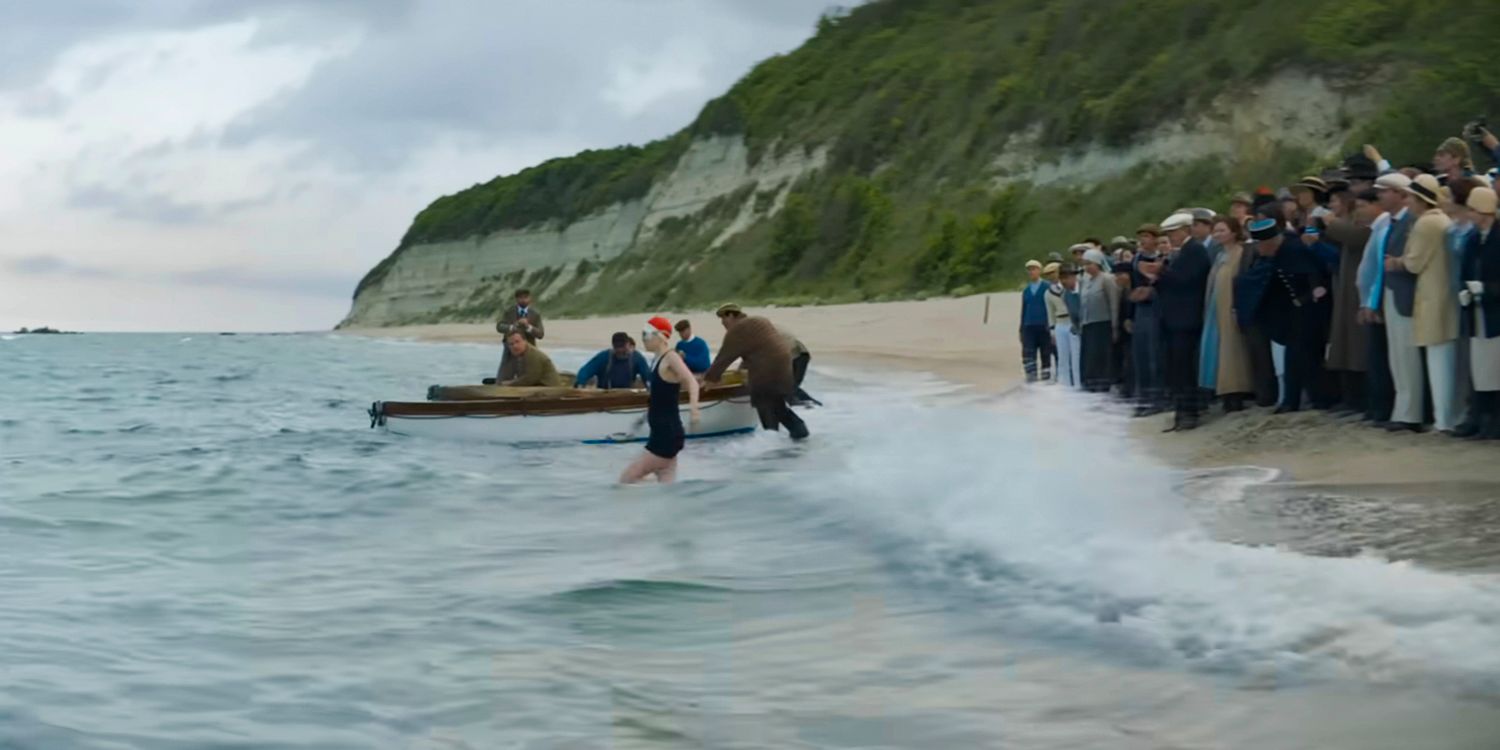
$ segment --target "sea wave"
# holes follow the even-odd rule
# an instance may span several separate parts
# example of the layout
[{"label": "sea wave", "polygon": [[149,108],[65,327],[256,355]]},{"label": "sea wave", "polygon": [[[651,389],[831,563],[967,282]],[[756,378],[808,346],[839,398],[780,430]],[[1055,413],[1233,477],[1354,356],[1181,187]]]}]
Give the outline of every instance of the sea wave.
[{"label": "sea wave", "polygon": [[1314,675],[1342,672],[1380,681],[1427,681],[1500,695],[1500,578],[1443,572],[1369,555],[1350,558],[1315,557],[1271,546],[1247,546],[1216,540],[1194,521],[1182,488],[1187,478],[1221,502],[1276,476],[1259,468],[1185,477],[1129,447],[1123,424],[1067,401],[1032,392],[1027,399],[996,401],[989,410],[899,409],[869,423],[859,450],[848,453],[848,472],[822,491],[862,515],[919,580],[967,589],[982,610],[1008,630],[1127,649],[1136,656],[1241,672]]}]

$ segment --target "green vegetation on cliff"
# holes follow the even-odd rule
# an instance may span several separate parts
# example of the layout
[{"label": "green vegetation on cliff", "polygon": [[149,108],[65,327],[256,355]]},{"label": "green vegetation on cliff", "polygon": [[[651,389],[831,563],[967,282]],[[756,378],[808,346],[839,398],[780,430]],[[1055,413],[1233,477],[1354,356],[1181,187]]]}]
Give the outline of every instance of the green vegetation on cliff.
[{"label": "green vegetation on cliff", "polygon": [[[1027,147],[1058,156],[1089,147],[1125,147],[1159,124],[1177,121],[1286,71],[1379,87],[1374,114],[1366,117],[1329,113],[1348,134],[1346,151],[1372,141],[1397,162],[1426,161],[1438,141],[1500,101],[1493,34],[1500,26],[1500,3],[1451,0],[931,0],[878,0],[821,20],[816,35],[796,51],[762,62],[678,135],[643,147],[598,151],[558,160],[439,199],[419,215],[400,247],[552,221],[563,224],[613,202],[644,196],[696,137],[715,135],[744,137],[753,163],[774,151],[827,149],[827,165],[794,185],[778,212],[754,195],[757,222],[709,250],[735,213],[719,205],[549,292],[551,311],[577,313],[709,304],[728,297],[803,302],[886,298],[1013,285],[1018,259],[1060,249],[1084,235],[1115,234],[1182,204],[1220,203],[1234,189],[1278,183],[1319,165],[1317,155],[1274,144],[1229,161],[1205,155],[1166,167],[1147,165],[1085,185],[1043,186],[1004,183],[995,161],[1023,133],[1032,134]],[[624,283],[593,288],[582,279],[600,273]],[[389,258],[361,282],[362,290],[379,279],[392,262]]]}]

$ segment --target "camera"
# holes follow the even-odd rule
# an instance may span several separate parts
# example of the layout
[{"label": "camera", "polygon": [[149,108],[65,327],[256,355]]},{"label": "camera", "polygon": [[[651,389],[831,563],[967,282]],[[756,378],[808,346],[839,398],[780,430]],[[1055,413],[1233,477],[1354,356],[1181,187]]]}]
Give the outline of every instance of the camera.
[{"label": "camera", "polygon": [[1484,134],[1488,130],[1486,117],[1482,116],[1470,122],[1465,125],[1463,131],[1463,137],[1472,143],[1478,144],[1482,142]]}]

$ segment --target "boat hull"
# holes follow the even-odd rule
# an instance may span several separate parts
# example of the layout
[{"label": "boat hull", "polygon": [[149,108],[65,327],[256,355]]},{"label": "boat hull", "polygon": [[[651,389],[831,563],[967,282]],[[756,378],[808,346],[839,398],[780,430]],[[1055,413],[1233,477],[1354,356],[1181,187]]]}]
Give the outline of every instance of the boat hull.
[{"label": "boat hull", "polygon": [[[514,413],[513,408],[485,408],[496,402],[467,402],[450,406],[471,406],[467,409],[451,408],[435,413],[434,409],[402,409],[403,404],[377,403],[372,410],[375,422],[390,433],[415,437],[474,442],[522,444],[545,444],[568,443],[601,444],[641,443],[649,437],[649,428],[645,422],[646,409],[642,405],[583,412],[550,412],[543,410]],[[746,396],[706,401],[700,405],[701,419],[695,430],[692,426],[688,406],[684,403],[680,409],[689,440],[749,433],[758,427],[758,416]]]}]

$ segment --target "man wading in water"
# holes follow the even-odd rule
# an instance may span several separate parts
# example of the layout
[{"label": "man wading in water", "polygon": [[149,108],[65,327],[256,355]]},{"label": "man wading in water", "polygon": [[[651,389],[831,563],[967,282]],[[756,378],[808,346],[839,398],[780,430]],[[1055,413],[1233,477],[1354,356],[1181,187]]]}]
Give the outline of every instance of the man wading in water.
[{"label": "man wading in water", "polygon": [[660,483],[674,482],[677,469],[677,457],[685,444],[685,432],[680,413],[680,391],[684,384],[688,388],[692,422],[695,430],[700,419],[699,398],[699,384],[679,353],[673,350],[670,341],[672,326],[665,318],[653,317],[643,331],[642,344],[657,357],[650,376],[647,421],[650,431],[644,454],[626,469],[619,480],[624,484],[634,484],[655,473]]},{"label": "man wading in water", "polygon": [[787,398],[796,392],[789,343],[766,318],[746,316],[738,305],[726,304],[716,312],[726,330],[719,353],[703,379],[709,384],[717,384],[731,364],[742,359],[750,381],[751,402],[757,411],[764,429],[774,431],[784,424],[793,440],[804,440],[810,434],[805,424],[787,405]]}]

